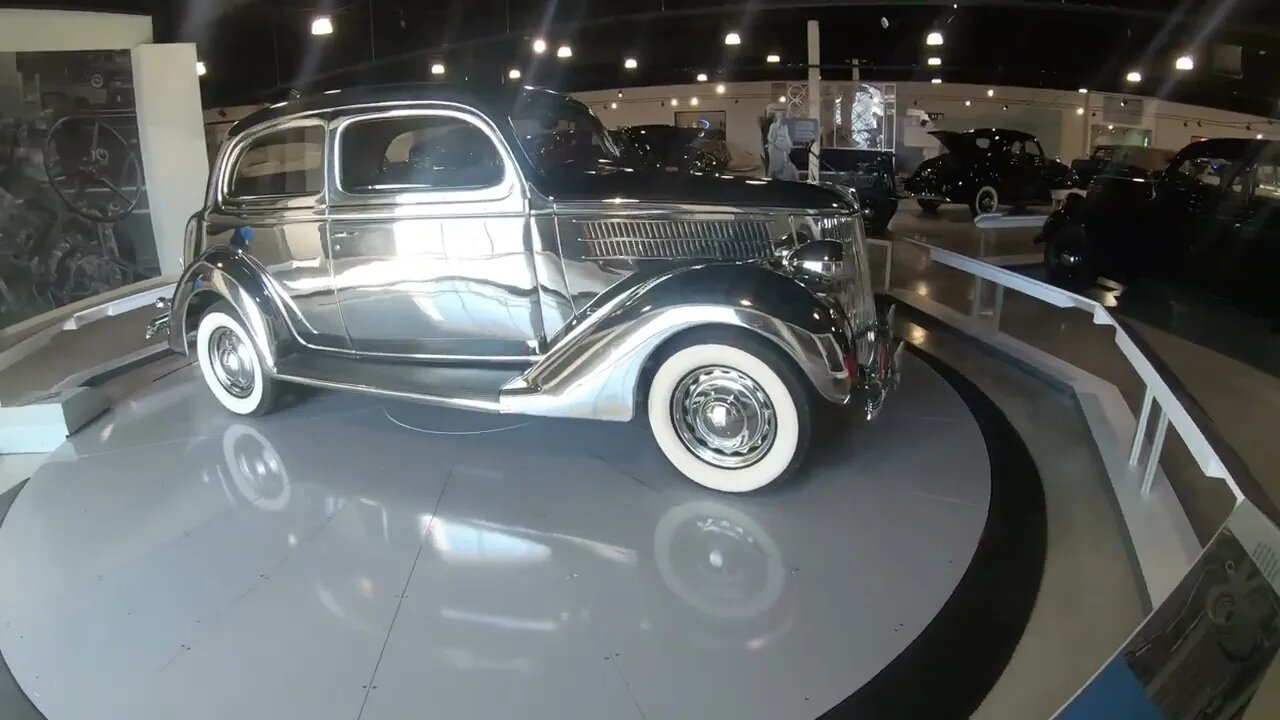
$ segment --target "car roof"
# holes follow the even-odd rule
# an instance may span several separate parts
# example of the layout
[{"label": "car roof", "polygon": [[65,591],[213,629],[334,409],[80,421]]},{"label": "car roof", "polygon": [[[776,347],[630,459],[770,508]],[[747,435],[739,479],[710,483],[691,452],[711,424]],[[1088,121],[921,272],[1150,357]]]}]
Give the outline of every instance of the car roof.
[{"label": "car roof", "polygon": [[266,123],[299,115],[364,105],[387,103],[438,102],[450,102],[470,106],[489,116],[508,117],[518,98],[533,95],[557,96],[571,102],[578,103],[571,98],[543,88],[511,86],[461,85],[449,83],[413,83],[362,87],[331,90],[307,95],[270,105],[247,116],[233,125],[227,135],[232,138],[250,128]]},{"label": "car roof", "polygon": [[1214,138],[1193,142],[1186,146],[1179,154],[1188,152],[1221,154],[1225,157],[1243,157],[1247,155],[1255,155],[1269,148],[1277,146],[1280,142],[1242,138]]}]

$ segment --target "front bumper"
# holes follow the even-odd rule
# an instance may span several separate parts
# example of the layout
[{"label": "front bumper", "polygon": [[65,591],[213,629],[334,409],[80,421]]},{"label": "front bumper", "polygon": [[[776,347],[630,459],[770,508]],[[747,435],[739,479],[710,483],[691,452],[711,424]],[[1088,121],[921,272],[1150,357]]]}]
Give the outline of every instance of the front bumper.
[{"label": "front bumper", "polygon": [[903,341],[893,337],[892,330],[896,306],[891,306],[883,319],[876,328],[868,332],[871,347],[869,362],[858,366],[858,384],[864,398],[864,409],[868,420],[873,420],[880,412],[890,392],[898,387],[901,377],[901,362],[904,346]]}]

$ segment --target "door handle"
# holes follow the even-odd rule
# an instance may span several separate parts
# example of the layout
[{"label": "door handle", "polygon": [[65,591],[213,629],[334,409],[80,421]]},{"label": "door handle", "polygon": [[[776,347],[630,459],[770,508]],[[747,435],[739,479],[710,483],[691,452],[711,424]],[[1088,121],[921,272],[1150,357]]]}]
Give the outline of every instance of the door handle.
[{"label": "door handle", "polygon": [[335,231],[331,233],[331,238],[338,239],[343,238],[347,238],[351,237],[355,234],[349,231]]}]

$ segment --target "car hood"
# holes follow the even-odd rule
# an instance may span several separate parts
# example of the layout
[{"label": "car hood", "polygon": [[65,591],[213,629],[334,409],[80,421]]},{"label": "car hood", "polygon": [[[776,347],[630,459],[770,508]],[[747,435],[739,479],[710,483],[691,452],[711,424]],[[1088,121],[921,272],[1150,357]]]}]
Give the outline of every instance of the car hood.
[{"label": "car hood", "polygon": [[543,175],[534,182],[537,189],[556,203],[574,202],[631,203],[675,203],[691,205],[725,205],[739,207],[762,207],[796,209],[853,209],[838,193],[813,184],[722,175],[655,170],[631,170],[611,167],[577,172],[563,172]]}]

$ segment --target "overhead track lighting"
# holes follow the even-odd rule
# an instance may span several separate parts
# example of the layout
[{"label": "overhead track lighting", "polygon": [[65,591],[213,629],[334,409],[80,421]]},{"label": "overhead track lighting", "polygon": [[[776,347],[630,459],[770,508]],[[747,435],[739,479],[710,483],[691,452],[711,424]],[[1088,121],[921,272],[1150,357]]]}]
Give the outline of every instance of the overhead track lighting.
[{"label": "overhead track lighting", "polygon": [[995,92],[994,88],[989,88],[986,92],[987,96],[990,97],[994,97],[995,93]]},{"label": "overhead track lighting", "polygon": [[571,47],[568,45],[561,45],[557,50],[556,54],[558,58],[568,58],[572,57],[573,53]]},{"label": "overhead track lighting", "polygon": [[614,101],[610,103],[610,109],[612,109],[616,110],[618,107],[618,102]]},{"label": "overhead track lighting", "polygon": [[433,63],[430,67],[430,73],[433,75],[443,75],[445,72],[445,64],[436,62],[438,63]]},{"label": "overhead track lighting", "polygon": [[964,104],[966,107],[970,107],[971,106],[971,102],[970,100],[966,100],[965,99]]},{"label": "overhead track lighting", "polygon": [[928,33],[926,40],[926,45],[931,46],[940,46],[944,44],[944,39],[941,32],[933,31]]},{"label": "overhead track lighting", "polygon": [[780,63],[780,55],[771,53],[766,56],[766,63]]},{"label": "overhead track lighting", "polygon": [[1085,108],[1079,106],[1076,110],[1076,114],[1082,116],[1085,112]]},{"label": "overhead track lighting", "polygon": [[942,66],[942,58],[934,56],[927,59],[927,65],[932,66]]},{"label": "overhead track lighting", "polygon": [[691,106],[695,106],[699,105],[699,98],[695,96],[690,99],[690,104]]},{"label": "overhead track lighting", "polygon": [[629,57],[624,60],[624,68],[630,70],[636,69],[638,66],[638,62],[636,58],[632,57]]},{"label": "overhead track lighting", "polygon": [[670,102],[673,107],[678,106],[679,102],[677,98],[672,98]]},{"label": "overhead track lighting", "polygon": [[705,72],[701,72],[696,75],[696,82],[705,82],[709,79]]},{"label": "overhead track lighting", "polygon": [[1190,71],[1194,69],[1195,65],[1194,58],[1189,55],[1182,55],[1175,60],[1175,69],[1181,71]]},{"label": "overhead track lighting", "polygon": [[509,79],[514,80],[519,80],[522,76],[522,71],[517,68],[513,68],[509,70],[507,75]]},{"label": "overhead track lighting", "polygon": [[195,66],[197,76],[203,76],[207,73],[207,69],[205,65],[202,61],[196,61]]},{"label": "overhead track lighting", "polygon": [[725,35],[724,44],[734,46],[741,44],[741,38],[737,32],[730,32]]},{"label": "overhead track lighting", "polygon": [[1126,76],[1126,81],[1132,83],[1138,83],[1142,81],[1142,76],[1140,72],[1136,70],[1129,72]]},{"label": "overhead track lighting", "polygon": [[320,16],[313,19],[311,26],[311,34],[316,35],[328,35],[333,33],[334,29],[331,18],[327,16]]},{"label": "overhead track lighting", "polygon": [[535,54],[542,54],[547,49],[547,44],[543,38],[535,38],[532,43],[532,49]]},{"label": "overhead track lighting", "polygon": [[716,86],[715,90],[717,94],[724,94],[726,89],[725,84],[720,83]]}]

